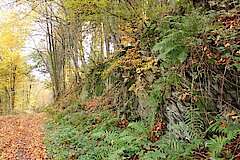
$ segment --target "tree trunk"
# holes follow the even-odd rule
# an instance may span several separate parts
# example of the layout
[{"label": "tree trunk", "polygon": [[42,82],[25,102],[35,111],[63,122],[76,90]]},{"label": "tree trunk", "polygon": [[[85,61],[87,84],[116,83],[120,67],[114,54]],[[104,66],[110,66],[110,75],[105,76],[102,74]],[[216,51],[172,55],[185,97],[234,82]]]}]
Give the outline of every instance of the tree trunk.
[{"label": "tree trunk", "polygon": [[10,101],[9,106],[10,104],[10,111],[12,112],[14,110],[15,106],[15,90],[16,76],[16,72],[15,74],[16,70],[16,67],[11,64],[10,67],[11,72],[10,77],[10,90],[9,95]]}]

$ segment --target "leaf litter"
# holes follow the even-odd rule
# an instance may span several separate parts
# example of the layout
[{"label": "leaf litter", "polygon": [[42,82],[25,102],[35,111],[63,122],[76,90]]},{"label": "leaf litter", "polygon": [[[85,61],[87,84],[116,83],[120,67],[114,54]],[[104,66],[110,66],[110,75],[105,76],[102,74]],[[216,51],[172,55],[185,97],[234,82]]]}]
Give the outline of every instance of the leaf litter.
[{"label": "leaf litter", "polygon": [[0,159],[3,160],[43,160],[48,159],[47,156],[47,150],[43,142],[44,134],[43,132],[44,128],[43,124],[47,119],[47,117],[45,113],[41,113],[37,114],[25,114],[6,116],[0,116]]}]

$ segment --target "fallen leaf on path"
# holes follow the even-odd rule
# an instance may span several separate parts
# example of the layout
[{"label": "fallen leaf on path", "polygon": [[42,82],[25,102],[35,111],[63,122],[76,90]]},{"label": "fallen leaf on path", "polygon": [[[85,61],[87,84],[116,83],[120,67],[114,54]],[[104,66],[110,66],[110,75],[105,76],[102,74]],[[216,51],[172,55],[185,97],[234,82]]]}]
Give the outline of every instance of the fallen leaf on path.
[{"label": "fallen leaf on path", "polygon": [[41,114],[25,114],[10,116],[1,116],[0,119],[0,159],[3,160],[43,160],[48,159],[47,157],[46,148],[43,143],[42,141],[44,137],[43,131],[44,127],[43,128],[43,123],[46,119],[46,115],[43,113],[39,113]]}]

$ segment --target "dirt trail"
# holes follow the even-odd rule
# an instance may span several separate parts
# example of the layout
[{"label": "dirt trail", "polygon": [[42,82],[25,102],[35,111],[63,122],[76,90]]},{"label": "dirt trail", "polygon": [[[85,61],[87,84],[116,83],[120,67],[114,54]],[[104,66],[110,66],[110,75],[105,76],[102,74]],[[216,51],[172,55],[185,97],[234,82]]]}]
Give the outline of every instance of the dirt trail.
[{"label": "dirt trail", "polygon": [[43,132],[43,124],[46,119],[46,115],[43,113],[39,113],[41,114],[25,114],[10,116],[0,116],[0,160],[42,160],[47,159],[46,149],[42,141],[44,136]]}]

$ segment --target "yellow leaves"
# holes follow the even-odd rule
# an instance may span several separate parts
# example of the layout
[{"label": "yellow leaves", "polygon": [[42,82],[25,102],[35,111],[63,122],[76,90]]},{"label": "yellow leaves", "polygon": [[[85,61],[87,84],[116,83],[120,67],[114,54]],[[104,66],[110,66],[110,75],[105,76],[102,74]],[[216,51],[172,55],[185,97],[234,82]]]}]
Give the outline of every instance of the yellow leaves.
[{"label": "yellow leaves", "polygon": [[236,120],[240,118],[240,115],[237,115],[236,111],[234,110],[230,111],[232,112],[226,114],[226,118],[230,118],[234,120]]},{"label": "yellow leaves", "polygon": [[27,27],[29,26],[25,26],[29,23],[25,23],[25,21],[21,19],[20,15],[13,11],[10,11],[5,13],[1,13],[1,14],[4,18],[5,19],[1,19],[0,24],[1,29],[0,30],[0,79],[1,83],[0,88],[0,92],[11,95],[13,96],[9,97],[9,101],[15,101],[11,103],[11,105],[18,101],[19,95],[18,97],[19,90],[20,92],[20,87],[22,87],[21,82],[27,81],[26,80],[26,76],[28,72],[29,74],[30,68],[26,65],[26,61],[25,57],[21,56],[21,50],[24,46],[24,43],[28,32],[27,31]]},{"label": "yellow leaves", "polygon": [[130,38],[130,37],[123,36],[122,40],[124,41],[122,42],[124,46],[126,46],[130,44],[134,44],[135,40],[134,38]]},{"label": "yellow leaves", "polygon": [[[138,93],[142,93],[143,90],[147,87],[149,87],[148,84],[149,81],[152,81],[152,75],[155,73],[160,72],[158,66],[158,61],[157,59],[153,59],[150,57],[140,55],[140,53],[139,48],[136,47],[126,50],[126,54],[120,57],[113,62],[112,65],[103,72],[102,76],[106,78],[107,76],[115,70],[117,70],[123,74],[122,78],[124,78],[128,80],[131,79],[131,82],[135,82],[129,87],[128,91],[133,91],[138,94]],[[131,74],[136,76],[131,78]]]},{"label": "yellow leaves", "polygon": [[232,116],[231,118],[234,120],[240,119],[240,116]]},{"label": "yellow leaves", "polygon": [[240,56],[240,50],[238,50],[235,54],[238,56]]},{"label": "yellow leaves", "polygon": [[7,17],[7,20],[2,20],[0,23],[1,28],[0,33],[0,46],[1,52],[13,52],[19,50],[23,47],[26,35],[27,34],[26,29],[24,26],[26,25],[25,21],[21,20],[20,19],[19,15],[13,12],[8,12],[4,15]]},{"label": "yellow leaves", "polygon": [[145,86],[148,85],[139,77],[137,77],[134,84],[127,90],[132,91],[133,91],[137,94],[138,94],[142,91],[143,91]]},{"label": "yellow leaves", "polygon": [[81,13],[80,19],[83,19],[87,21],[92,20],[98,20],[100,15],[102,11],[102,8],[106,7],[109,3],[108,1],[104,0],[90,0],[92,1],[86,0],[80,0],[82,1],[76,0],[68,0],[64,2],[64,6],[67,8],[69,8],[69,10],[68,10],[70,14],[70,19],[75,19],[74,17],[76,14]]},{"label": "yellow leaves", "polygon": [[[3,57],[1,62],[0,60],[0,69],[1,67],[0,73],[10,74],[25,74],[27,72],[28,68],[25,64],[26,61],[24,57],[21,57],[20,53],[11,53],[13,54],[9,54],[5,56],[4,55],[4,59]],[[17,69],[15,70],[11,70],[11,66],[15,68]],[[0,54],[1,56],[1,51]],[[1,77],[1,74],[0,75]]]},{"label": "yellow leaves", "polygon": [[4,59],[5,63],[16,63],[20,61],[22,61],[20,56],[21,48],[23,48],[25,39],[27,35],[25,24],[26,26],[26,24],[24,20],[20,20],[20,16],[16,13],[12,11],[4,13],[0,14],[6,18],[6,19],[0,21],[0,28],[1,26],[0,35],[0,55],[2,62]]},{"label": "yellow leaves", "polygon": [[118,66],[119,66],[119,65],[121,61],[120,59],[118,60],[117,60],[106,70],[104,70],[103,74],[102,72],[102,77],[105,78]]},{"label": "yellow leaves", "polygon": [[134,90],[136,85],[134,84],[127,90],[129,91],[133,91]]}]

